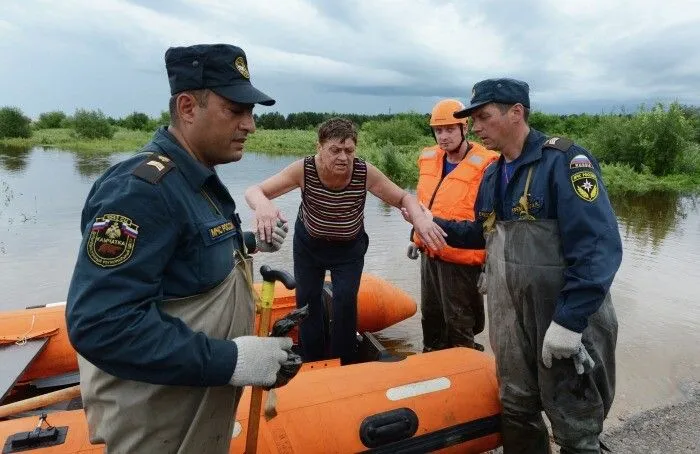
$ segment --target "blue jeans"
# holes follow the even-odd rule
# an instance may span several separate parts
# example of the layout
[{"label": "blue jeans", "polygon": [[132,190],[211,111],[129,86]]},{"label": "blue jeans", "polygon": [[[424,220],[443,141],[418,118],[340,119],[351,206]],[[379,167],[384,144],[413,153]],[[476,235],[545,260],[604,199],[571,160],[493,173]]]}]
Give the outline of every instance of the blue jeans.
[{"label": "blue jeans", "polygon": [[[331,358],[340,358],[343,365],[354,361],[356,346],[357,306],[357,297],[364,264],[364,257],[370,240],[363,230],[355,239],[348,241],[333,241],[311,237],[303,224],[297,218],[293,243],[294,272],[296,283],[296,301],[297,307],[309,306],[309,315],[301,324],[299,331],[299,341],[303,361],[313,361]],[[330,314],[327,315],[322,294],[326,270],[330,271],[333,294]],[[330,339],[326,339],[326,319],[330,315]]]}]

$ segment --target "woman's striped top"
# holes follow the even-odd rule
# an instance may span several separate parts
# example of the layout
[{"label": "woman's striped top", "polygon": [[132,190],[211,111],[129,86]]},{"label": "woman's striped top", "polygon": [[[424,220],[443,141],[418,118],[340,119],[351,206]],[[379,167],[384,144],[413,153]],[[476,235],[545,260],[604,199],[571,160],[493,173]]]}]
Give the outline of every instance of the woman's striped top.
[{"label": "woman's striped top", "polygon": [[313,156],[304,157],[304,187],[302,191],[302,200],[299,211],[299,216],[310,235],[314,237],[337,241],[346,241],[354,239],[359,233],[363,231],[364,211],[367,187],[367,166],[364,160],[354,157],[352,177],[348,185],[344,189],[333,190],[326,187],[320,180]]}]

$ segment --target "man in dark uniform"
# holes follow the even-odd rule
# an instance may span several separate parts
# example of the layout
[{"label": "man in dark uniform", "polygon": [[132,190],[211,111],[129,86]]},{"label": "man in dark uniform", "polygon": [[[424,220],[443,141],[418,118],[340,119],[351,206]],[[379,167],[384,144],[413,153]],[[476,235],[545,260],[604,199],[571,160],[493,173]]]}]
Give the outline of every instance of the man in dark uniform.
[{"label": "man in dark uniform", "polygon": [[477,249],[486,246],[487,258],[485,273],[488,303],[490,339],[496,358],[502,405],[502,433],[505,453],[549,453],[548,434],[540,412],[544,410],[551,422],[554,438],[563,453],[596,453],[600,451],[599,435],[614,396],[617,323],[609,292],[610,287],[621,262],[622,248],[616,219],[601,178],[600,166],[588,151],[565,138],[550,138],[528,126],[529,88],[525,82],[509,79],[488,79],[475,84],[470,106],[454,114],[456,118],[471,116],[475,133],[487,148],[500,151],[502,155],[485,173],[475,206],[475,222],[434,219],[446,231],[448,245]]},{"label": "man in dark uniform", "polygon": [[[261,338],[253,336],[254,308],[249,256],[245,246],[235,202],[215,171],[216,165],[240,160],[247,135],[256,131],[252,113],[255,104],[272,105],[275,101],[252,86],[245,53],[236,46],[222,44],[169,48],[164,56],[172,94],[170,101],[171,125],[160,128],[143,152],[112,167],[96,181],[87,198],[81,220],[83,239],[68,295],[67,321],[70,338],[79,355],[81,390],[92,442],[106,443],[108,452],[228,453],[237,404],[244,385],[273,386],[281,364],[287,360],[293,342],[288,338]],[[256,241],[256,249],[266,252],[278,251],[286,235],[286,225],[277,225],[271,242]]]}]

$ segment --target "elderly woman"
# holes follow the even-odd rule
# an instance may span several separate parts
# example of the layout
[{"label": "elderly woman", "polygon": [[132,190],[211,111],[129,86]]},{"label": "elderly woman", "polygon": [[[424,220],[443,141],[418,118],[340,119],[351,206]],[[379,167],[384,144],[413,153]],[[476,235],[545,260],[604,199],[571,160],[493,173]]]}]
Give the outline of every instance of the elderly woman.
[{"label": "elderly woman", "polygon": [[[318,132],[317,154],[296,161],[260,184],[249,187],[245,194],[246,200],[255,213],[258,236],[266,241],[272,241],[275,228],[286,220],[271,200],[296,188],[301,188],[302,199],[296,220],[293,244],[294,270],[296,281],[296,301],[298,308],[309,304],[309,318],[302,323],[300,330],[300,343],[302,355],[306,362],[339,356],[342,363],[352,362],[354,358],[357,311],[357,296],[369,239],[364,229],[364,209],[367,190],[393,207],[402,208],[412,215],[414,229],[430,248],[438,249],[444,246],[444,232],[423,213],[415,197],[397,186],[375,167],[356,156],[357,132],[355,125],[347,119],[333,118],[320,125]],[[330,270],[333,289],[330,346],[325,345],[324,332],[324,309],[322,291],[326,270]]]}]

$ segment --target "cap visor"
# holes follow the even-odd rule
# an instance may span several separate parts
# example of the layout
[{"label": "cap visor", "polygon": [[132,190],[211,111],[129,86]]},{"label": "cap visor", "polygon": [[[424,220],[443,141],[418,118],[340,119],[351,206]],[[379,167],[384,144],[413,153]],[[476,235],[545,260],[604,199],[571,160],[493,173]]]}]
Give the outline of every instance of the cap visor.
[{"label": "cap visor", "polygon": [[453,114],[454,118],[460,119],[463,118],[470,116],[473,111],[479,107],[480,107],[492,101],[483,101],[485,102],[481,102],[473,104],[472,104],[464,109],[456,112]]},{"label": "cap visor", "polygon": [[259,104],[269,106],[274,105],[276,101],[270,97],[254,87],[249,83],[244,83],[246,84],[221,86],[217,87],[212,87],[211,90],[223,97],[237,103],[246,104]]}]

